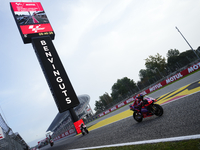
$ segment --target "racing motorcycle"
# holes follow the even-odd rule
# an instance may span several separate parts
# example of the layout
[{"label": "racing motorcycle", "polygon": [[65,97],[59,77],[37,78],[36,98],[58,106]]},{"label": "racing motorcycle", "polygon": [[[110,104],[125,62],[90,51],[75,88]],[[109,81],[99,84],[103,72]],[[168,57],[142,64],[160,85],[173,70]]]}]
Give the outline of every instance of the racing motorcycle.
[{"label": "racing motorcycle", "polygon": [[49,141],[51,148],[54,144],[53,139],[49,139],[51,140]]},{"label": "racing motorcycle", "polygon": [[86,127],[86,125],[82,124],[81,125],[80,129],[82,133],[82,135],[85,135],[87,133],[88,135],[89,132]]},{"label": "racing motorcycle", "polygon": [[163,108],[158,104],[153,104],[158,101],[157,100],[153,98],[149,97],[146,97],[142,100],[143,102],[141,110],[141,113],[140,110],[132,105],[130,105],[130,110],[134,111],[133,116],[133,117],[137,122],[141,122],[143,119],[144,118],[149,117],[154,115],[158,116],[162,116],[163,114]]}]

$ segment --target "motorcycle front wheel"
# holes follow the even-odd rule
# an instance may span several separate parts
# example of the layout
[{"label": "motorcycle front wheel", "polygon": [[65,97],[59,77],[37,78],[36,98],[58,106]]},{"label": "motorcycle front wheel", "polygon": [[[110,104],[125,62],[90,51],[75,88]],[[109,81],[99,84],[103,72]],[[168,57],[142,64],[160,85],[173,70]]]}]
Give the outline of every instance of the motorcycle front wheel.
[{"label": "motorcycle front wheel", "polygon": [[143,116],[142,115],[137,113],[138,112],[134,112],[133,114],[133,118],[138,122],[142,122],[143,118]]},{"label": "motorcycle front wheel", "polygon": [[163,114],[163,108],[158,104],[154,104],[152,107],[154,111],[153,113],[157,116],[162,116]]}]

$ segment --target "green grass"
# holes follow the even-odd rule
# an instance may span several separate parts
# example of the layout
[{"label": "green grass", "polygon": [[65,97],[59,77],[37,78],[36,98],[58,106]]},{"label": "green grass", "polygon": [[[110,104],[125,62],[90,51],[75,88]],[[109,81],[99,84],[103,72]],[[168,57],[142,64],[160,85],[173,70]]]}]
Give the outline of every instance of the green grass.
[{"label": "green grass", "polygon": [[106,148],[102,148],[94,149],[95,150],[120,150],[118,149],[123,150],[200,150],[200,139],[196,139],[194,140],[177,141],[175,142],[165,142],[150,144],[135,145],[129,146],[113,147]]}]

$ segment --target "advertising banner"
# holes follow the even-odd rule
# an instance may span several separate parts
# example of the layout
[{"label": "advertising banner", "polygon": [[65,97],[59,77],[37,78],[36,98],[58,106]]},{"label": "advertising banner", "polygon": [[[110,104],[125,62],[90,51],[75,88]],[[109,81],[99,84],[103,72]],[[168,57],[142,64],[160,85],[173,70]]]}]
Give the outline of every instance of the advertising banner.
[{"label": "advertising banner", "polygon": [[144,95],[148,94],[158,89],[160,89],[160,88],[165,86],[177,80],[178,80],[183,77],[199,69],[200,69],[200,62],[199,62],[195,64],[176,74],[157,84],[142,92],[146,93],[142,95]]},{"label": "advertising banner", "polygon": [[47,37],[41,37],[33,38],[32,41],[33,48],[34,48],[39,61],[47,81],[53,96],[58,108],[59,112],[61,113],[67,110],[76,106],[80,103],[74,90],[69,79],[60,59],[58,55],[50,37],[46,36]]},{"label": "advertising banner", "polygon": [[11,9],[21,35],[24,43],[31,43],[31,39],[32,37],[45,36],[49,35],[51,38],[53,40],[55,36],[54,32],[52,28],[45,12],[40,2],[10,2]]},{"label": "advertising banner", "polygon": [[[170,77],[165,80],[162,81],[142,92],[141,93],[141,94],[146,95],[169,84],[176,81],[177,80],[178,80],[183,77],[195,71],[200,69],[200,62],[199,62],[195,64],[176,74]],[[131,102],[135,100],[136,95],[132,97],[121,103],[106,111],[101,113],[100,115],[99,113],[99,117],[101,117],[108,113],[113,111]]]},{"label": "advertising banner", "polygon": [[75,122],[74,123],[74,124],[77,134],[81,133],[80,126],[81,128],[81,124],[84,124],[83,120],[81,119]]},{"label": "advertising banner", "polygon": [[75,133],[75,132],[74,128],[73,128],[69,130],[54,138],[54,141],[61,139]]}]

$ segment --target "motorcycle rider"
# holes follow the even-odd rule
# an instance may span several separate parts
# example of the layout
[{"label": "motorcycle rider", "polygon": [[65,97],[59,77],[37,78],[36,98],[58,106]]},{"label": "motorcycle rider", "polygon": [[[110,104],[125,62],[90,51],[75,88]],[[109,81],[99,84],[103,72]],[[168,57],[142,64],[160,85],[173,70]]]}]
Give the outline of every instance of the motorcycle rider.
[{"label": "motorcycle rider", "polygon": [[80,129],[83,133],[82,129],[83,130],[85,130],[85,132],[89,133],[86,127],[87,126],[82,123]]},{"label": "motorcycle rider", "polygon": [[83,123],[82,123],[80,128],[81,132],[84,128],[83,127]]},{"label": "motorcycle rider", "polygon": [[141,114],[141,110],[143,102],[143,95],[142,94],[138,94],[136,97],[136,98],[132,106],[134,108],[135,108],[139,110],[139,114]]}]

